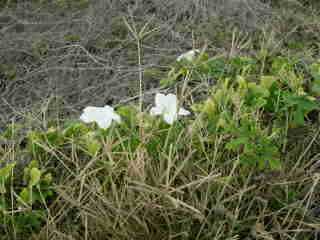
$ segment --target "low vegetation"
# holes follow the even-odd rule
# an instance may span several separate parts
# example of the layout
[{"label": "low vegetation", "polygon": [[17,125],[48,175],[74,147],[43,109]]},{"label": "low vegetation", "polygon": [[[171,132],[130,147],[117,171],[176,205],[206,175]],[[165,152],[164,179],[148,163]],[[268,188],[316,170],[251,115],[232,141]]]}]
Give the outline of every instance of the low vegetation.
[{"label": "low vegetation", "polygon": [[289,239],[318,239],[320,226],[319,203],[319,154],[320,144],[319,115],[320,61],[306,64],[296,59],[281,56],[263,59],[239,56],[230,58],[214,56],[210,57],[203,51],[194,59],[176,62],[161,83],[164,88],[175,89],[181,104],[192,112],[191,116],[180,118],[170,126],[160,117],[151,116],[146,105],[142,112],[136,104],[121,105],[115,110],[121,117],[121,123],[114,122],[109,129],[101,129],[95,124],[85,124],[77,120],[63,122],[57,121],[48,122],[46,129],[27,129],[18,123],[11,124],[1,135],[1,158],[0,181],[1,193],[0,231],[4,240],[29,236],[35,239],[66,239],[71,236],[76,239]]},{"label": "low vegetation", "polygon": [[243,1],[225,0],[198,1],[194,0],[94,0],[36,0],[28,1],[0,0],[0,240],[23,239],[99,239],[242,240],[314,240],[320,238],[320,1],[304,0],[247,0]]}]

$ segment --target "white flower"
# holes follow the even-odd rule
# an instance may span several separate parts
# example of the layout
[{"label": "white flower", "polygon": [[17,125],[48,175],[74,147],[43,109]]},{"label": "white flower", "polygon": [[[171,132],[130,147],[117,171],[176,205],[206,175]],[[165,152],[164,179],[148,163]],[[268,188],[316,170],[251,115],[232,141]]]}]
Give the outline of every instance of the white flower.
[{"label": "white flower", "polygon": [[150,113],[152,115],[163,115],[164,120],[169,124],[172,124],[176,119],[177,121],[178,115],[180,115],[185,116],[190,114],[191,113],[183,108],[179,108],[178,110],[178,103],[176,95],[172,94],[165,95],[163,94],[157,93],[155,97],[155,104],[156,106],[151,108]]},{"label": "white flower", "polygon": [[193,49],[195,50],[190,50],[187,52],[180,55],[177,59],[177,61],[186,60],[190,61],[195,60],[193,59],[197,56],[195,55],[201,52],[197,49]]},{"label": "white flower", "polygon": [[113,120],[119,123],[120,123],[121,119],[119,115],[115,112],[113,108],[107,105],[103,107],[95,107],[89,106],[84,109],[82,115],[81,113],[80,120],[81,120],[86,123],[95,122],[97,123],[99,127],[104,129],[108,128],[111,124]]}]

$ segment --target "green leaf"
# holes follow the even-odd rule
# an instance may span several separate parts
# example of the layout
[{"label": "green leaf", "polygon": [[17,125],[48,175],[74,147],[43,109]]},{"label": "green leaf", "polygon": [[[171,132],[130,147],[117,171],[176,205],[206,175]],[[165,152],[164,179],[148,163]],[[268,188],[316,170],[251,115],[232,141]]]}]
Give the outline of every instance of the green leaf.
[{"label": "green leaf", "polygon": [[15,163],[10,163],[12,164],[9,164],[6,166],[0,169],[0,178],[5,179],[7,179],[10,175],[12,170],[15,166]]},{"label": "green leaf", "polygon": [[39,168],[39,164],[38,161],[34,160],[32,160],[28,165],[28,166],[24,168],[23,180],[25,183],[29,182],[30,176],[30,170],[33,168]]},{"label": "green leaf", "polygon": [[208,75],[211,77],[218,79],[225,75],[225,74],[227,70],[226,64],[224,59],[218,58],[213,58],[208,60],[207,65],[209,70],[208,71]]},{"label": "green leaf", "polygon": [[270,158],[268,161],[270,165],[271,170],[280,170],[281,168],[281,162],[279,158]]},{"label": "green leaf", "polygon": [[101,146],[100,141],[99,143],[96,139],[95,141],[88,141],[87,144],[87,149],[88,153],[92,156],[95,156],[101,148]]},{"label": "green leaf", "polygon": [[8,179],[9,178],[14,167],[15,167],[15,163],[12,163],[0,169],[0,194],[2,194],[6,193],[6,191],[5,184]]},{"label": "green leaf", "polygon": [[84,124],[80,122],[77,122],[71,121],[66,124],[66,128],[63,131],[63,136],[67,138],[70,138],[84,135],[90,131],[90,129]]},{"label": "green leaf", "polygon": [[46,218],[46,214],[44,210],[29,210],[31,211],[27,211],[21,212],[16,215],[15,222],[15,228],[21,233],[37,232],[40,231],[42,225]]},{"label": "green leaf", "polygon": [[131,105],[127,106],[122,106],[118,108],[116,112],[121,116],[121,120],[123,121],[123,125],[122,123],[121,126],[122,128],[125,124],[125,127],[129,127],[130,128],[136,126],[138,123],[138,111],[134,106],[130,106]]},{"label": "green leaf", "polygon": [[311,92],[316,96],[320,96],[320,79],[318,80],[313,82],[311,86]]},{"label": "green leaf", "polygon": [[271,88],[273,84],[276,84],[276,77],[272,76],[261,76],[260,83],[261,87],[263,87],[265,89],[269,89]]},{"label": "green leaf", "polygon": [[85,149],[88,153],[91,156],[95,156],[102,147],[101,143],[97,140],[94,132],[89,132],[82,138],[83,140],[83,145]]},{"label": "green leaf", "polygon": [[297,110],[293,112],[293,123],[298,126],[302,126],[304,123],[304,113],[301,108],[298,108]]},{"label": "green leaf", "polygon": [[286,93],[284,96],[284,100],[285,106],[283,107],[283,111],[287,111],[289,107],[290,108],[292,112],[292,120],[294,125],[299,126],[303,125],[304,123],[304,118],[308,113],[312,111],[320,108],[319,104],[315,101],[310,99],[306,96],[302,95],[303,96],[292,94],[294,93]]},{"label": "green leaf", "polygon": [[31,187],[37,185],[40,181],[41,175],[41,171],[37,168],[32,168],[30,171],[30,177],[29,186]]},{"label": "green leaf", "polygon": [[315,81],[320,81],[320,60],[319,62],[313,63],[310,68],[310,72]]},{"label": "green leaf", "polygon": [[49,184],[51,183],[53,178],[51,173],[46,173],[48,174],[44,175],[43,179],[42,179],[44,183]]},{"label": "green leaf", "polygon": [[5,211],[6,211],[7,207],[7,205],[6,201],[1,201],[0,204],[0,212]]},{"label": "green leaf", "polygon": [[245,136],[241,137],[240,137],[230,141],[230,142],[226,144],[226,148],[229,150],[233,150],[234,151],[238,149],[242,146],[248,144],[249,140],[249,138]]},{"label": "green leaf", "polygon": [[46,133],[46,139],[51,146],[58,147],[63,144],[63,139],[64,141],[63,135],[59,132],[60,131],[54,128],[50,128]]},{"label": "green leaf", "polygon": [[31,199],[30,189],[28,188],[23,188],[19,195],[21,199],[24,203],[30,203]]},{"label": "green leaf", "polygon": [[185,76],[186,76],[189,70],[187,68],[183,67],[178,70],[177,70],[174,68],[172,68],[169,72],[167,77],[161,80],[160,81],[160,86],[165,87],[166,87],[170,86],[174,84],[178,81],[180,77]]}]

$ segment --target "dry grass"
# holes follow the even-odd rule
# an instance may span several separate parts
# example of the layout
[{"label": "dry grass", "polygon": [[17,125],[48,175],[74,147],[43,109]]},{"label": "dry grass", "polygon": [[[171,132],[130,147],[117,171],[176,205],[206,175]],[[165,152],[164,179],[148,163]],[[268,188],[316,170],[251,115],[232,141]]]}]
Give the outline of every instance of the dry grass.
[{"label": "dry grass", "polygon": [[[142,43],[142,55],[141,69],[146,70],[153,66],[163,70],[178,54],[195,45],[203,48],[204,40],[214,43],[215,39],[209,39],[205,36],[193,36],[193,32],[197,32],[197,25],[207,21],[221,18],[228,24],[236,24],[244,29],[258,29],[271,12],[267,5],[253,1],[140,1],[96,1],[83,8],[76,5],[59,5],[59,1],[52,0],[45,4],[30,1],[16,4],[13,1],[11,7],[3,7],[0,14],[1,34],[0,41],[1,65],[8,70],[2,70],[0,104],[2,125],[14,117],[20,117],[17,112],[29,109],[38,102],[45,101],[49,98],[58,97],[65,103],[63,107],[66,113],[77,114],[82,107],[90,104],[101,105],[105,103],[115,103],[137,93],[136,83],[139,71],[135,40],[124,22],[123,17],[130,19],[136,23],[138,28],[151,20],[149,27],[157,30],[147,35]],[[156,88],[158,79],[146,79],[144,89]],[[229,31],[224,26],[219,32]],[[219,42],[225,42],[229,40],[223,37]]]}]

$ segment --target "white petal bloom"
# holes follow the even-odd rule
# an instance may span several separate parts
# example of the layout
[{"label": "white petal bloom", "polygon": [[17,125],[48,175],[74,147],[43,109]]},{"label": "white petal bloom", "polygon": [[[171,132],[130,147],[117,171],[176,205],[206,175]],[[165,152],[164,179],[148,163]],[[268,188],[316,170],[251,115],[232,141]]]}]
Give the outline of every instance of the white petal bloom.
[{"label": "white petal bloom", "polygon": [[163,115],[164,120],[169,124],[173,124],[173,122],[177,120],[179,114],[180,115],[185,116],[190,114],[190,112],[183,108],[178,108],[178,103],[176,95],[172,94],[165,95],[160,93],[157,93],[155,97],[155,107],[151,107],[150,114],[154,116],[157,115]]},{"label": "white petal bloom", "polygon": [[198,53],[199,53],[201,52],[197,49],[194,49],[182,54],[179,57],[178,55],[177,61],[186,60],[190,61],[194,60],[194,59]]},{"label": "white petal bloom", "polygon": [[113,108],[107,105],[103,107],[95,107],[89,106],[84,109],[82,115],[81,113],[80,120],[81,120],[86,123],[96,122],[100,128],[107,129],[111,124],[113,120],[119,123],[120,123],[121,119],[119,115],[115,112]]}]

